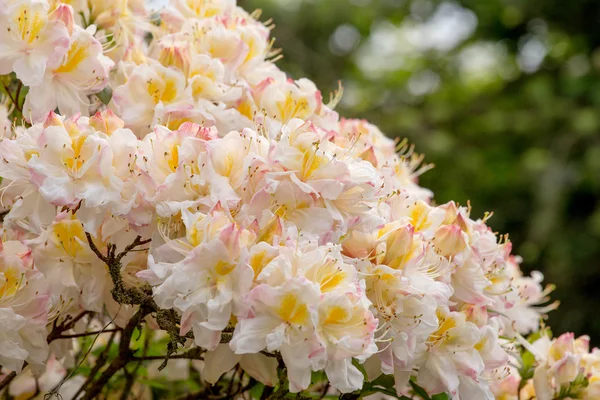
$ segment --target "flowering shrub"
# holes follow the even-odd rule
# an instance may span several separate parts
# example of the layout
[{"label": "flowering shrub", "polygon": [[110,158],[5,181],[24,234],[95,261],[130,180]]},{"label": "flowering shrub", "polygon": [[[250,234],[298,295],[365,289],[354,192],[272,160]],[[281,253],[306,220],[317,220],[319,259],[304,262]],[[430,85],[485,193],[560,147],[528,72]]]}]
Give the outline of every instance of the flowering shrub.
[{"label": "flowering shrub", "polygon": [[[342,119],[333,109],[341,91],[325,103],[319,90],[307,79],[291,80],[273,64],[279,54],[257,12],[248,14],[232,1],[174,0],[158,14],[148,16],[142,1],[90,1],[0,0],[0,70],[4,95],[1,113],[0,167],[3,241],[0,250],[0,388],[10,398],[96,398],[169,396],[193,393],[190,398],[288,398],[354,398],[379,393],[398,399],[592,399],[600,397],[600,359],[585,337],[575,340],[569,333],[553,340],[547,328],[540,330],[540,319],[552,308],[539,273],[523,277],[507,237],[493,233],[483,218],[471,219],[469,205],[433,203],[431,191],[417,186],[417,176],[428,168],[405,142],[395,143],[366,121]],[[536,332],[528,341],[521,335]]]}]

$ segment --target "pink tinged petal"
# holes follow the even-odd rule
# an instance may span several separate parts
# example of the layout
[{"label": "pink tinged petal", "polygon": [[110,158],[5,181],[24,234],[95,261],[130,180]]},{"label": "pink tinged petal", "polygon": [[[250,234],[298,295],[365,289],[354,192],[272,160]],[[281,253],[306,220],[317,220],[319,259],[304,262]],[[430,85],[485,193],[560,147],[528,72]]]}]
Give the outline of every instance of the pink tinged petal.
[{"label": "pink tinged petal", "polygon": [[264,349],[267,345],[266,340],[267,335],[273,331],[281,322],[269,316],[260,316],[253,318],[240,320],[236,326],[233,337],[230,343],[231,349],[237,354],[257,353]]},{"label": "pink tinged petal", "polygon": [[49,112],[54,110],[57,106],[56,96],[53,89],[45,84],[39,86],[31,87],[26,97],[25,103],[23,108],[24,112],[24,117],[30,118],[32,123],[43,122]]},{"label": "pink tinged petal", "polygon": [[23,347],[23,342],[18,332],[21,329],[25,326],[26,322],[25,318],[14,313],[13,309],[4,308],[0,308],[0,364],[4,367],[10,370],[20,372],[24,361],[27,357],[28,353]]},{"label": "pink tinged petal", "polygon": [[474,350],[458,352],[454,353],[454,362],[455,366],[460,374],[468,376],[475,381],[479,381],[479,374],[483,371],[485,367],[482,359],[478,352]]},{"label": "pink tinged petal", "polygon": [[243,355],[240,361],[240,365],[244,371],[257,380],[268,386],[274,386],[277,384],[278,380],[277,370],[278,364],[275,358],[266,356],[262,354],[259,353],[255,354],[249,354]]},{"label": "pink tinged petal", "polygon": [[86,95],[72,86],[69,86],[59,83],[54,85],[55,91],[55,101],[61,114],[64,115],[73,115],[79,113],[86,116],[89,114],[89,101]]},{"label": "pink tinged petal", "polygon": [[379,377],[382,373],[382,364],[377,356],[371,356],[364,362],[363,366],[367,374],[367,380],[371,381]]},{"label": "pink tinged petal", "polygon": [[459,385],[458,373],[450,357],[442,355],[430,354],[425,363],[419,370],[419,373],[417,377],[417,383],[431,394],[435,394],[449,391],[453,391],[457,389]]},{"label": "pink tinged petal", "polygon": [[16,60],[13,66],[14,71],[19,79],[23,82],[23,84],[30,87],[41,85],[43,80],[48,59],[46,55],[37,51],[32,51],[26,55]]},{"label": "pink tinged petal", "polygon": [[275,351],[279,349],[282,345],[286,337],[285,338],[286,324],[281,324],[267,334],[265,338],[266,347],[268,351]]},{"label": "pink tinged petal", "polygon": [[494,400],[495,398],[489,387],[488,381],[484,380],[476,381],[468,377],[460,377],[460,385],[458,391],[459,396],[460,394],[460,399],[464,399],[466,400],[470,399],[485,400]]},{"label": "pink tinged petal", "polygon": [[70,36],[72,34],[75,23],[74,20],[73,9],[70,5],[60,3],[56,9],[50,14],[50,18],[63,23],[67,30]]},{"label": "pink tinged petal", "polygon": [[332,385],[343,393],[347,393],[362,388],[364,377],[362,373],[352,364],[352,359],[350,358],[343,360],[329,361],[325,369],[326,374]]},{"label": "pink tinged petal", "polygon": [[214,350],[219,344],[221,336],[221,332],[208,329],[204,327],[199,324],[195,323],[193,326],[194,339],[196,344],[209,350]]},{"label": "pink tinged petal", "polygon": [[309,359],[308,354],[310,354],[310,345],[306,342],[302,342],[294,345],[285,345],[281,347],[280,351],[284,362],[288,370],[289,387],[290,392],[295,393],[306,389],[310,385],[311,377],[311,368],[314,361]]},{"label": "pink tinged petal", "polygon": [[535,368],[533,382],[536,395],[536,400],[553,400],[553,390],[550,383],[550,377],[548,373],[548,365],[542,364]]},{"label": "pink tinged petal", "polygon": [[394,378],[395,382],[394,387],[396,391],[398,394],[405,393],[408,387],[409,382],[412,372],[411,370],[407,371],[397,370],[395,371],[394,372]]},{"label": "pink tinged petal", "polygon": [[202,371],[201,377],[209,383],[214,384],[218,381],[222,374],[230,370],[242,359],[242,355],[234,354],[227,344],[219,344],[215,350],[206,352],[204,355],[204,367]]},{"label": "pink tinged petal", "polygon": [[572,354],[568,354],[552,367],[557,371],[555,372],[556,380],[559,385],[567,384],[575,380],[577,376],[580,372],[580,357]]}]

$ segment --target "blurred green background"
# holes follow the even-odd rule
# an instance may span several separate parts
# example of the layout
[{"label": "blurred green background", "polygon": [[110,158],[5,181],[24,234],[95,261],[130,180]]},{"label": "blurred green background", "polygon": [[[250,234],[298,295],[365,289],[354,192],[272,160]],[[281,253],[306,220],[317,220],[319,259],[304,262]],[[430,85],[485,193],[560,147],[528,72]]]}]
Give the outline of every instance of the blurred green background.
[{"label": "blurred green background", "polygon": [[237,0],[246,9],[263,9],[262,20],[274,19],[276,46],[284,49],[284,58],[278,64],[295,78],[306,76],[317,83],[326,100],[341,78],[345,91],[338,109],[342,115],[365,118],[380,126],[389,136],[407,137],[436,169],[423,175],[419,183],[434,190],[438,204],[454,199],[462,204],[471,199],[474,218],[492,210],[491,227],[501,233],[509,232],[515,253],[522,255],[524,271],[541,270],[548,281],[558,284],[552,298],[562,301],[559,310],[551,313],[549,322],[555,333],[570,331],[589,334],[596,345],[600,345],[600,273],[600,5],[597,0],[496,0],[452,2],[421,0]]}]

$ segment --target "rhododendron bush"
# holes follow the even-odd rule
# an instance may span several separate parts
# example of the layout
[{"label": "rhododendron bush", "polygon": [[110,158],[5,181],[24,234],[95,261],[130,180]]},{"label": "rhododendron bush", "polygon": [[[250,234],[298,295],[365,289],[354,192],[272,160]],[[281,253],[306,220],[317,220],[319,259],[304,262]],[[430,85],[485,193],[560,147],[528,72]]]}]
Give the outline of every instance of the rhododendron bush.
[{"label": "rhododendron bush", "polygon": [[84,1],[0,0],[0,67],[2,90],[0,160],[2,224],[0,255],[0,389],[6,398],[177,398],[356,398],[372,395],[403,399],[600,399],[600,354],[589,349],[589,339],[566,334],[556,338],[539,321],[555,306],[547,297],[552,287],[543,288],[541,274],[523,275],[507,237],[495,233],[485,224],[490,215],[471,217],[470,205],[436,204],[430,191],[417,185],[417,176],[428,168],[405,142],[393,142],[367,121],[342,118],[333,110],[342,90],[331,95],[327,103],[311,80],[290,78],[274,64],[279,55],[270,36],[270,27],[229,0],[173,0],[158,13],[148,13],[143,1]]}]

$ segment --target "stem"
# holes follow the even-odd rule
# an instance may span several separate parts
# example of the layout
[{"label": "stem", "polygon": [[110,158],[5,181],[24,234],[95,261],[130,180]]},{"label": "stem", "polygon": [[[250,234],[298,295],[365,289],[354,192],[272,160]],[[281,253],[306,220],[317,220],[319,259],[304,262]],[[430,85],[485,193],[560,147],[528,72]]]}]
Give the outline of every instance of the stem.
[{"label": "stem", "polygon": [[5,92],[11,101],[15,106],[18,110],[18,104],[13,97],[9,89],[5,83],[3,82],[2,81],[2,85]]},{"label": "stem", "polygon": [[[192,352],[191,351],[183,354],[178,354],[169,356],[169,359],[179,359],[200,360],[204,360],[204,358],[200,355],[191,354]],[[163,360],[168,356],[166,355],[160,355],[156,356],[149,356],[135,357],[131,360],[136,361],[144,361],[159,360]]]},{"label": "stem", "polygon": [[105,348],[100,355],[96,361],[96,363],[90,372],[89,376],[84,383],[78,390],[73,397],[74,399],[78,398],[78,397],[93,380],[93,379],[99,371],[105,364],[108,359],[108,354],[117,332],[113,332]]},{"label": "stem", "polygon": [[17,373],[14,371],[13,371],[7,375],[0,383],[0,390],[4,389],[5,387],[9,385],[12,380],[16,377]]},{"label": "stem", "polygon": [[127,324],[124,330],[123,329],[119,345],[119,354],[104,371],[101,375],[91,386],[88,391],[87,389],[81,400],[89,400],[93,399],[101,392],[104,387],[113,376],[116,373],[122,368],[124,368],[131,359],[132,356],[130,348],[130,342],[133,334],[136,328],[151,311],[149,308],[142,306]]},{"label": "stem", "polygon": [[119,328],[113,328],[115,329],[110,329],[98,331],[90,331],[78,334],[65,335],[61,335],[54,338],[55,340],[58,339],[67,339],[83,337],[95,335],[103,333],[108,333],[121,331],[123,329]]},{"label": "stem", "polygon": [[15,102],[16,100],[15,106],[20,113],[23,114],[22,109],[22,105],[19,104],[19,98],[21,90],[23,86],[22,82],[19,79],[15,97]]}]

